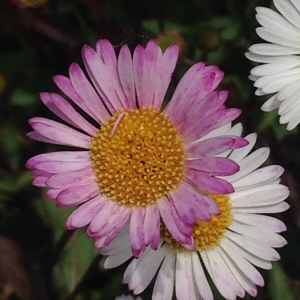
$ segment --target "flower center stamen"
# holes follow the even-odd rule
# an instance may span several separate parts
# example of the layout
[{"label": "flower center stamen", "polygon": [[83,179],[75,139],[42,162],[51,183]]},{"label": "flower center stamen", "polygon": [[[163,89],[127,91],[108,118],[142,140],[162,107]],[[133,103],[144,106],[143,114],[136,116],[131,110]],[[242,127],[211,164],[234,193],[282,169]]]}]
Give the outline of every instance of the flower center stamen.
[{"label": "flower center stamen", "polygon": [[155,109],[150,107],[137,110],[124,110],[116,113],[104,123],[92,139],[90,151],[97,182],[101,192],[114,201],[119,205],[124,205],[129,207],[136,206],[144,207],[155,203],[160,198],[166,195],[171,191],[177,188],[184,174],[184,163],[185,157],[184,146],[179,136],[177,128],[173,125],[167,116]]},{"label": "flower center stamen", "polygon": [[[206,222],[201,220],[196,220],[194,226],[192,235],[193,235],[196,250],[199,251],[215,247],[220,243],[223,237],[225,232],[232,222],[232,218],[231,209],[230,199],[229,195],[218,195],[206,193],[206,195],[210,197],[217,203],[219,207],[220,213],[219,215],[212,216],[211,220]],[[176,252],[183,252],[188,250],[186,249],[172,237],[164,224],[162,224],[161,229],[161,236],[164,241],[168,244],[170,248]]]}]

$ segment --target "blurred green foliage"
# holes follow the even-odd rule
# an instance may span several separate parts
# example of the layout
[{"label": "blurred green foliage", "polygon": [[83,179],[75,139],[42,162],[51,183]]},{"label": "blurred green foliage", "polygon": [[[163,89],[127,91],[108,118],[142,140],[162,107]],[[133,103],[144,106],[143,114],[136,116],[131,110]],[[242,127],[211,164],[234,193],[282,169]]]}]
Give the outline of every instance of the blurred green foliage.
[{"label": "blurred green foliage", "polygon": [[[55,203],[45,198],[43,190],[33,187],[29,171],[24,166],[27,159],[39,153],[63,149],[54,145],[48,145],[28,140],[25,135],[30,129],[26,120],[34,116],[54,117],[39,101],[39,93],[45,91],[58,91],[52,81],[52,76],[59,74],[67,75],[70,63],[75,61],[81,64],[80,52],[83,44],[88,43],[94,45],[99,38],[109,38],[117,49],[124,43],[128,43],[132,49],[137,43],[146,43],[149,38],[156,38],[166,30],[177,30],[185,44],[170,90],[174,88],[185,70],[197,61],[204,61],[210,64],[217,64],[226,74],[221,88],[230,90],[228,106],[243,108],[244,112],[239,121],[244,122],[245,134],[255,131],[259,132],[258,146],[271,146],[271,162],[285,166],[284,183],[290,187],[292,210],[280,216],[288,225],[289,234],[288,239],[293,247],[285,248],[282,262],[274,264],[273,270],[266,277],[266,287],[259,292],[258,299],[285,300],[300,299],[300,274],[293,269],[300,264],[298,253],[292,252],[300,247],[300,211],[299,207],[300,153],[298,130],[287,132],[285,126],[279,125],[277,112],[263,113],[259,110],[264,100],[254,97],[254,90],[248,76],[253,64],[243,56],[248,47],[258,41],[256,34],[255,6],[271,6],[270,0],[212,0],[208,1],[190,0],[53,0],[38,8],[21,8],[7,0],[1,0],[0,8],[0,144],[0,234],[16,241],[22,251],[27,272],[22,275],[30,279],[30,298],[26,298],[17,284],[12,285],[13,293],[5,299],[63,299],[74,290],[91,263],[96,258],[96,263],[80,284],[76,299],[114,299],[117,295],[128,293],[127,287],[120,284],[124,267],[108,271],[99,266],[92,240],[87,238],[84,230],[66,234],[64,223],[71,210],[56,209]],[[151,291],[143,293],[144,299],[150,299]],[[65,249],[59,249],[58,245],[65,245]],[[220,299],[216,291],[216,299]]]}]

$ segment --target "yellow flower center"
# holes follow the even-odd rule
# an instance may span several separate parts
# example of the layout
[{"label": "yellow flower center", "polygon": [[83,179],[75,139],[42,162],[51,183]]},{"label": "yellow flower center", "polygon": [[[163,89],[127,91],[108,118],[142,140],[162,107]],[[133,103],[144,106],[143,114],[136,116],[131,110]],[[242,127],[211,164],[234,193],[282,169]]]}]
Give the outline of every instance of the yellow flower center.
[{"label": "yellow flower center", "polygon": [[[230,225],[232,221],[231,209],[230,198],[228,195],[218,195],[205,193],[210,197],[219,205],[220,214],[212,217],[210,221],[206,222],[201,220],[196,220],[194,226],[192,235],[194,239],[196,250],[199,251],[206,249],[212,248],[218,245],[221,241],[225,232]],[[161,236],[164,241],[168,244],[170,248],[176,252],[183,252],[188,250],[184,248],[181,244],[174,240],[164,224],[162,224],[161,229]]]},{"label": "yellow flower center", "polygon": [[155,203],[160,198],[166,195],[172,190],[176,189],[184,174],[184,163],[185,157],[184,146],[179,136],[177,128],[173,126],[169,118],[154,108],[147,107],[139,110],[127,110],[119,112],[115,114],[103,124],[92,140],[90,151],[97,182],[101,192],[114,201],[119,205],[124,205],[129,207],[136,206],[144,207]]}]

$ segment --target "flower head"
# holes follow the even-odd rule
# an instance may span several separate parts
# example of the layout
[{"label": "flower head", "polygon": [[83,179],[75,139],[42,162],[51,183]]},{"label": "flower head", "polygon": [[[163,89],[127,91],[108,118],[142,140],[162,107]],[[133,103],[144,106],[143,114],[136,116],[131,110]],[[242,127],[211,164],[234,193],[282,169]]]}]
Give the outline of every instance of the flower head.
[{"label": "flower head", "polygon": [[[257,294],[257,286],[264,286],[263,278],[255,267],[266,269],[271,269],[271,262],[279,259],[279,255],[274,248],[282,247],[287,243],[279,233],[286,230],[286,226],[279,220],[263,214],[282,212],[289,207],[285,200],[289,193],[287,188],[279,183],[283,168],[275,165],[259,168],[267,159],[269,155],[269,148],[262,148],[250,153],[256,141],[256,134],[251,134],[246,137],[249,142],[249,146],[222,154],[228,157],[240,164],[240,170],[228,178],[236,190],[232,193],[221,195],[207,194],[217,202],[221,213],[208,221],[196,220],[192,233],[196,250],[188,250],[181,245],[171,237],[166,227],[162,226],[161,242],[158,251],[148,248],[141,258],[132,260],[126,269],[123,280],[135,294],[141,293],[157,273],[153,294],[153,299],[172,299],[174,289],[178,300],[187,299],[213,299],[213,295],[206,276],[206,271],[215,285],[225,299],[236,299],[236,297],[244,297],[246,292],[253,296]],[[114,268],[132,257],[128,241],[128,231],[124,230],[120,236],[110,245],[101,249],[101,253],[108,256],[104,264],[105,268]],[[238,124],[229,130],[228,134],[236,134],[241,131],[242,126]]]},{"label": "flower head", "polygon": [[257,89],[255,94],[260,96],[273,94],[264,104],[261,109],[264,111],[271,111],[277,109],[280,116],[280,124],[288,124],[286,129],[291,130],[299,124],[300,120],[300,89],[299,85],[300,77],[300,60],[299,56],[300,52],[300,2],[293,0],[274,0],[274,3],[279,12],[278,13],[268,8],[261,7],[257,7],[257,20],[263,26],[256,29],[258,35],[269,43],[262,43],[253,45],[249,48],[250,52],[246,53],[246,57],[251,60],[263,64],[252,69],[250,79],[255,81],[254,85]]},{"label": "flower head", "polygon": [[[202,191],[220,194],[233,192],[231,183],[215,176],[231,175],[238,171],[238,165],[228,158],[218,157],[218,153],[245,146],[248,142],[239,136],[227,136],[209,137],[209,133],[236,118],[241,112],[237,109],[227,109],[224,105],[228,92],[215,90],[223,77],[223,73],[216,67],[198,63],[188,70],[178,85],[168,105],[162,111],[162,104],[175,67],[178,55],[178,47],[174,45],[167,48],[164,53],[154,41],[150,41],[146,47],[137,46],[132,57],[127,44],[121,47],[118,58],[112,45],[106,40],[100,40],[97,44],[96,51],[88,46],[84,46],[82,53],[86,70],[89,75],[89,80],[77,63],[72,63],[69,72],[69,78],[55,75],[54,80],[57,85],[75,104],[76,109],[64,98],[54,93],[41,93],[41,99],[48,108],[69,125],[38,117],[32,118],[29,122],[34,131],[29,133],[29,137],[36,140],[81,148],[81,151],[66,151],[41,154],[30,159],[27,163],[27,167],[33,169],[34,185],[48,188],[47,197],[57,200],[57,207],[79,206],[67,219],[67,228],[74,229],[88,225],[88,235],[97,239],[97,247],[108,245],[119,233],[128,221],[133,254],[139,257],[148,245],[157,250],[160,238],[160,221],[161,217],[174,239],[193,250],[192,227],[195,219],[210,220],[211,216],[219,213],[218,205]],[[78,107],[89,116],[90,120],[85,119],[78,111]]]}]

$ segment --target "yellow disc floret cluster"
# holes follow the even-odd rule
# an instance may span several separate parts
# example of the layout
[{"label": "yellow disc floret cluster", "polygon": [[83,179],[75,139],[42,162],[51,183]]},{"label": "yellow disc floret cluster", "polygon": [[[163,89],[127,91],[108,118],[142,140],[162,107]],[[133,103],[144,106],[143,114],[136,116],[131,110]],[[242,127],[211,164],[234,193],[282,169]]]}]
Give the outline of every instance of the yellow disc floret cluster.
[{"label": "yellow disc floret cluster", "polygon": [[[201,220],[196,220],[194,226],[192,235],[193,235],[196,250],[200,251],[206,249],[212,248],[218,245],[223,237],[225,232],[232,222],[232,218],[231,209],[230,199],[229,195],[218,195],[205,193],[210,197],[217,203],[220,211],[220,215],[212,216],[211,220],[206,222]],[[162,224],[161,229],[161,236],[164,241],[169,244],[170,248],[177,252],[188,251],[183,246],[173,239],[171,235],[166,228],[164,224]]]},{"label": "yellow disc floret cluster", "polygon": [[173,125],[167,116],[155,109],[147,107],[137,110],[129,110],[121,111],[115,114],[103,124],[92,140],[90,151],[97,182],[101,192],[120,205],[124,205],[129,207],[136,206],[144,207],[155,203],[160,198],[166,195],[172,190],[176,189],[184,174],[184,163],[185,157],[184,146],[179,136],[177,128]]}]

